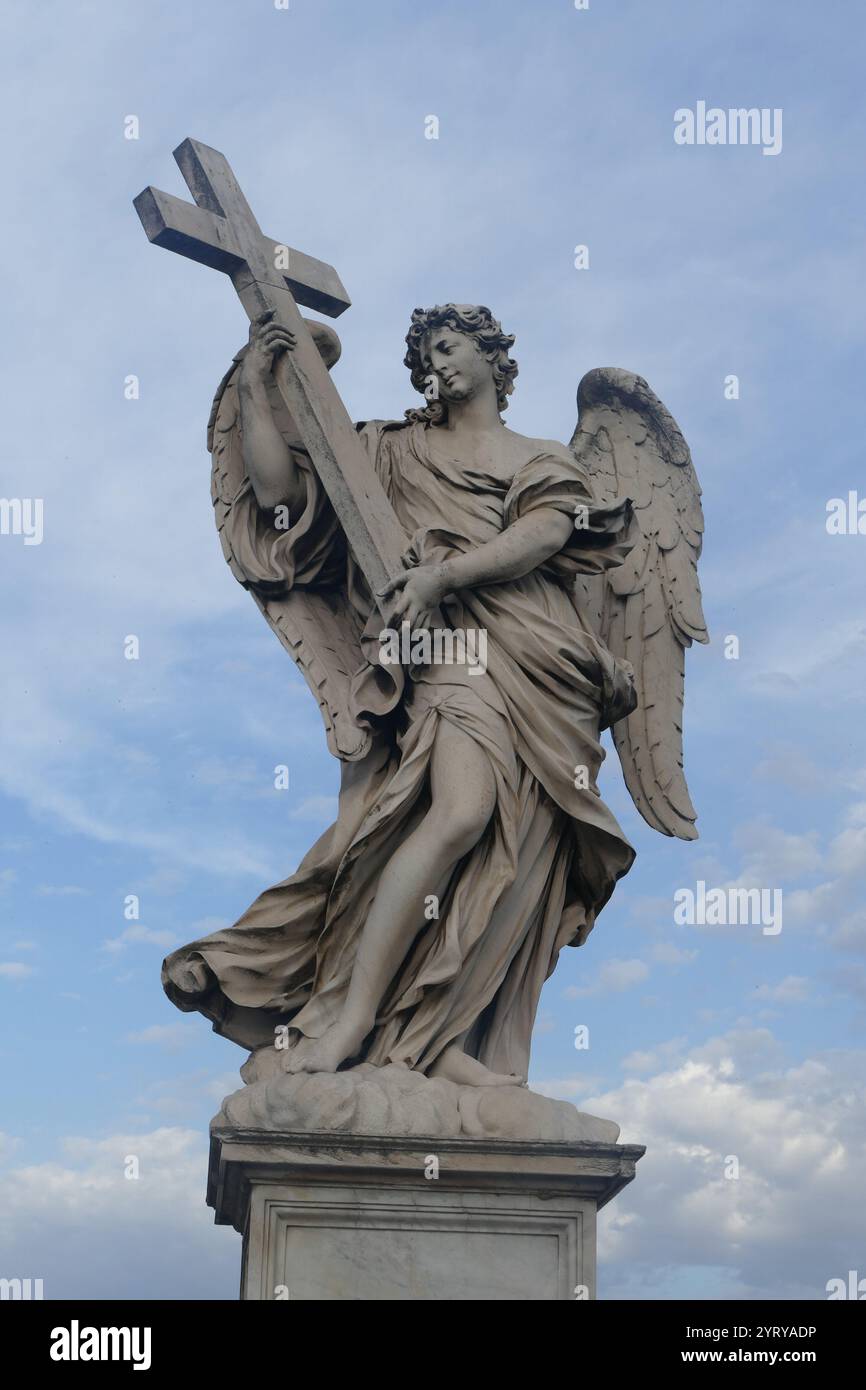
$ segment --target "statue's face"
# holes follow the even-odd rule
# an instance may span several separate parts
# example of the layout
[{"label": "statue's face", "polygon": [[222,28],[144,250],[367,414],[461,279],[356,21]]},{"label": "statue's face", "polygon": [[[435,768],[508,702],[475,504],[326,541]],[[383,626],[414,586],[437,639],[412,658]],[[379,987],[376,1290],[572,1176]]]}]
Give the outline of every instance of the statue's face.
[{"label": "statue's face", "polygon": [[421,358],[425,369],[435,374],[438,380],[440,398],[447,402],[465,400],[475,395],[480,388],[492,380],[492,364],[481,354],[476,339],[446,326],[429,332],[421,343]]}]

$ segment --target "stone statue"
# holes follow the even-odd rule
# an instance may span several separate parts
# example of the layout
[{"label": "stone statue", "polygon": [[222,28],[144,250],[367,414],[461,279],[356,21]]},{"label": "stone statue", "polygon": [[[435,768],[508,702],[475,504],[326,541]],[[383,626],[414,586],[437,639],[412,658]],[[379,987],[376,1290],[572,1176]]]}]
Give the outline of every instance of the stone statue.
[{"label": "stone statue", "polygon": [[[406,532],[406,569],[384,591],[392,603],[391,628],[485,633],[486,669],[445,661],[405,667],[383,662],[384,623],[271,378],[274,357],[294,350],[294,336],[265,314],[218,389],[210,424],[216,518],[226,558],[306,677],[322,709],[331,749],[344,761],[339,815],[290,879],[264,892],[235,926],[173,953],[163,976],[173,1002],[206,1013],[220,1032],[246,1046],[274,1045],[275,1026],[286,1024],[285,1071],[334,1072],[346,1063],[397,1064],[466,1086],[525,1083],[538,996],[564,945],[582,945],[634,853],[597,791],[601,729],[611,724],[630,791],[648,822],[668,834],[693,837],[695,816],[682,774],[683,647],[706,639],[695,567],[702,537],[699,490],[684,442],[669,414],[640,378],[611,369],[592,372],[579,384],[579,422],[569,447],[512,433],[502,419],[517,373],[510,337],[486,308],[451,304],[413,312],[405,360],[414,386],[435,398],[401,420],[359,424],[359,436]],[[328,366],[340,355],[334,330],[309,325]]]},{"label": "stone statue", "polygon": [[[668,411],[641,378],[612,368],[591,371],[578,386],[578,423],[569,445],[515,434],[502,420],[517,374],[512,338],[485,306],[449,304],[413,311],[404,363],[423,402],[400,420],[369,420],[328,450],[311,343],[329,371],[341,353],[335,330],[250,298],[244,272],[225,262],[252,320],[251,335],[218,388],[209,426],[216,522],[227,561],[301,670],[321,708],[330,749],[342,762],[338,817],[289,878],[262,893],[236,924],[174,952],[163,965],[164,989],[180,1009],[201,1011],[220,1033],[253,1052],[243,1074],[258,1099],[226,1110],[229,1121],[388,1132],[344,1101],[361,1084],[419,1096],[427,1078],[432,1109],[388,1121],[405,1132],[508,1133],[502,1114],[520,1112],[524,1134],[531,1035],[541,990],[565,945],[582,946],[635,854],[597,790],[601,730],[610,726],[630,793],[643,818],[662,833],[693,839],[695,817],[682,770],[684,649],[707,639],[696,569],[702,530],[700,491],[685,441]],[[226,164],[217,169],[228,193],[199,195],[204,171],[215,186],[218,154],[188,141],[186,177],[201,208],[190,209],[207,264],[224,254],[230,235],[202,230],[203,207],[214,222],[242,204]],[[367,540],[384,508],[400,531],[401,564],[372,568]],[[168,246],[166,196],[147,189],[136,202],[149,235]],[[262,235],[232,231],[250,265]],[[352,487],[367,529],[356,529],[343,494]],[[440,1113],[460,1091],[462,1126]],[[480,1120],[479,1095],[500,1097]],[[359,491],[362,463],[373,479]],[[349,467],[349,445],[365,457]]]}]

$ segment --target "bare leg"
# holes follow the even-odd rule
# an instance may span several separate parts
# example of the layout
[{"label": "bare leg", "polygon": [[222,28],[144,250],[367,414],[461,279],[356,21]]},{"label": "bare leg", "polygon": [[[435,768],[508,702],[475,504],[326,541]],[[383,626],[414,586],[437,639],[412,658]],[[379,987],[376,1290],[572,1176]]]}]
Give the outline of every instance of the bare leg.
[{"label": "bare leg", "polygon": [[343,1061],[355,1054],[375,1021],[377,1009],[418,931],[425,896],[432,894],[441,896],[457,863],[475,846],[487,826],[495,805],[495,780],[487,756],[467,734],[445,720],[439,720],[430,766],[431,806],[422,823],[391,858],[383,872],[371,911],[364,926],[342,1015],[319,1039],[303,1039],[293,1048],[285,1063],[288,1071],[335,1071]]}]

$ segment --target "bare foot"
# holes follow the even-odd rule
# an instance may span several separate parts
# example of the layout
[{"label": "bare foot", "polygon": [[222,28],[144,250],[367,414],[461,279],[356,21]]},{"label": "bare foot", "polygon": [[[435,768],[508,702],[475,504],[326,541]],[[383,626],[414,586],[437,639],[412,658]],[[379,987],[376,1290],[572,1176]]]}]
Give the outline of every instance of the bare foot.
[{"label": "bare foot", "polygon": [[477,1060],[464,1053],[456,1044],[451,1044],[440,1056],[430,1070],[429,1075],[445,1078],[460,1085],[487,1086],[526,1086],[526,1080],[517,1074],[503,1074],[493,1072]]},{"label": "bare foot", "polygon": [[285,1062],[285,1070],[290,1073],[307,1072],[335,1072],[344,1061],[355,1054],[369,1029],[365,1024],[358,1024],[351,1020],[338,1020],[319,1038],[303,1037],[291,1050]]}]

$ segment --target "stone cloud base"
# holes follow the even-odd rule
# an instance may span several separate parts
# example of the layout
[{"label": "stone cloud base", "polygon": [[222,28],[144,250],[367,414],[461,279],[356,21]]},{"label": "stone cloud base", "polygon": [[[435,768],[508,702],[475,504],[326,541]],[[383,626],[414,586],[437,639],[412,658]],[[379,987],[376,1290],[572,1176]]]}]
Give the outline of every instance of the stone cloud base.
[{"label": "stone cloud base", "polygon": [[222,1114],[213,1124],[207,1196],[219,1224],[232,1224],[243,1236],[241,1299],[329,1301],[575,1300],[595,1297],[596,1211],[632,1180],[643,1147],[588,1140],[564,1142],[296,1133],[226,1126]]}]

